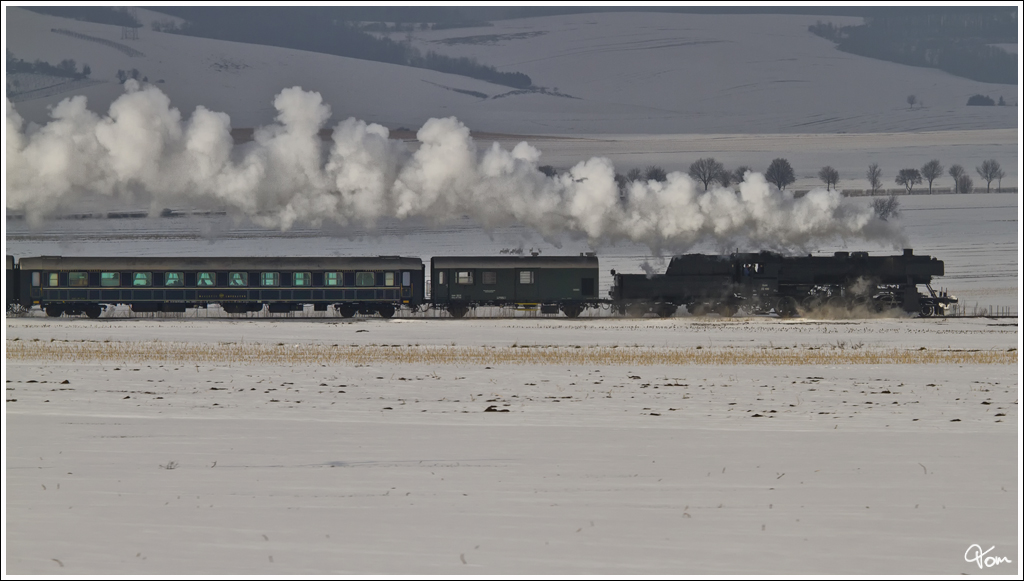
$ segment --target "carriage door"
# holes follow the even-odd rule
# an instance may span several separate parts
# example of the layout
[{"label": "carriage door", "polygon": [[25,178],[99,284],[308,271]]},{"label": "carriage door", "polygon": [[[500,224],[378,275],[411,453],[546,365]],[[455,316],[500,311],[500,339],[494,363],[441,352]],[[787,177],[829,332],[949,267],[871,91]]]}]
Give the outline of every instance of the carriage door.
[{"label": "carriage door", "polygon": [[450,272],[442,269],[438,269],[433,272],[432,291],[432,301],[437,302],[441,302],[448,301],[450,297]]}]

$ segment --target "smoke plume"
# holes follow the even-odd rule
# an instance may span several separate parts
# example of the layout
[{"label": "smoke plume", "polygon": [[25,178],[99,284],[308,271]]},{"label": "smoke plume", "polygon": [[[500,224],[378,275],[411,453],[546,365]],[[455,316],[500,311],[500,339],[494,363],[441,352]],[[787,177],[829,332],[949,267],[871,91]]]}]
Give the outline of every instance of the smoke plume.
[{"label": "smoke plume", "polygon": [[129,80],[104,117],[88,111],[84,95],[66,99],[51,109],[52,120],[42,126],[27,124],[7,100],[7,207],[37,222],[86,192],[125,201],[146,200],[154,210],[191,204],[221,206],[262,226],[287,230],[298,224],[320,225],[325,221],[369,227],[386,218],[426,220],[440,225],[467,216],[488,229],[515,224],[529,226],[551,242],[566,236],[585,237],[595,246],[626,240],[647,244],[654,252],[682,251],[702,242],[729,248],[792,250],[837,240],[871,240],[899,246],[903,240],[898,224],[879,220],[868,206],[847,201],[834,191],[815,190],[798,199],[769,185],[761,174],[749,171],[738,189],[712,188],[705,192],[686,173],[669,173],[666,181],[634,181],[620,194],[613,165],[605,157],[581,161],[567,171],[548,178],[538,168],[542,152],[523,141],[509,151],[496,144],[480,149],[456,118],[429,119],[416,134],[421,145],[414,151],[390,137],[387,128],[350,118],[333,127],[333,143],[324,143],[318,135],[332,113],[319,94],[295,87],[282,90],[275,99],[276,123],[256,129],[253,142],[234,146],[229,116],[200,107],[186,120],[158,88]]}]

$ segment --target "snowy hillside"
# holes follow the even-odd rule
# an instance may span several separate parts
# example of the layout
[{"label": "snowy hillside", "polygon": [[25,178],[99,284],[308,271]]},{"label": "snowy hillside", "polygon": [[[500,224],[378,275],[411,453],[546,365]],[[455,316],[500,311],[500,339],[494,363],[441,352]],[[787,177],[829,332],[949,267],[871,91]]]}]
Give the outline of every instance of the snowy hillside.
[{"label": "snowy hillside", "polygon": [[[453,56],[469,56],[503,70],[527,73],[546,93],[511,94],[510,88],[433,71],[294,50],[202,39],[141,30],[138,40],[122,40],[120,27],[81,22],[5,7],[6,46],[18,59],[56,63],[67,58],[91,65],[93,85],[76,85],[63,92],[39,91],[37,98],[20,97],[16,110],[29,121],[44,122],[48,107],[73,94],[87,94],[92,111],[104,111],[122,91],[115,77],[118,70],[136,69],[159,87],[186,116],[198,105],[230,114],[233,127],[259,126],[273,120],[272,98],[283,88],[295,85],[320,92],[333,107],[333,124],[350,115],[391,128],[419,128],[428,118],[454,115],[475,131],[532,134],[808,133],[921,131],[1016,128],[1017,107],[966,107],[967,98],[978,92],[1016,104],[1017,87],[974,82],[934,70],[904,66],[842,53],[806,30],[814,16],[638,14],[591,14],[499,21],[493,27],[416,32],[413,45]],[[914,93],[922,104],[909,109],[906,97]],[[143,53],[132,57],[111,43]],[[70,30],[75,36],[51,31]]]}]

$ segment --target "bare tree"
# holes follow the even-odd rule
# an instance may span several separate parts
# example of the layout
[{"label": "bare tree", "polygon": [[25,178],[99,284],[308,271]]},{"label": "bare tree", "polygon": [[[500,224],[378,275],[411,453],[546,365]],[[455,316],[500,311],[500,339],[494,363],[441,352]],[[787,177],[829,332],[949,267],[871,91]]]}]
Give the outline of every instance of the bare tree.
[{"label": "bare tree", "polygon": [[723,168],[718,173],[715,177],[715,181],[717,181],[722,187],[727,188],[731,185],[733,181],[733,177],[732,173],[727,170]]},{"label": "bare tree", "polygon": [[631,168],[625,175],[625,177],[628,181],[633,182],[643,179],[643,171],[638,168]]},{"label": "bare tree", "polygon": [[909,105],[912,110],[913,106],[917,103],[917,99],[915,95],[912,94],[907,97],[906,101]]},{"label": "bare tree", "polygon": [[920,173],[917,169],[910,168],[900,169],[895,180],[896,184],[905,186],[908,194],[911,192],[913,186],[922,182],[922,177]]},{"label": "bare tree", "polygon": [[872,196],[874,195],[881,186],[881,171],[877,163],[873,163],[868,167],[867,176],[871,189]]},{"label": "bare tree", "polygon": [[664,169],[657,166],[651,165],[646,168],[645,173],[645,178],[648,180],[652,180],[662,182],[666,181],[667,177],[667,174]]},{"label": "bare tree", "polygon": [[895,194],[891,194],[886,198],[875,198],[872,202],[872,206],[877,216],[883,220],[887,220],[891,217],[898,217],[900,213],[900,204]]},{"label": "bare tree", "polygon": [[795,181],[795,176],[794,171],[788,160],[781,158],[777,158],[772,161],[765,174],[766,179],[771,183],[775,185],[781,190]]},{"label": "bare tree", "polygon": [[732,181],[736,183],[740,183],[744,181],[746,173],[752,169],[748,166],[741,166],[732,172]]},{"label": "bare tree", "polygon": [[694,179],[703,183],[705,190],[707,190],[709,183],[717,179],[720,173],[724,173],[724,166],[713,158],[701,158],[691,164],[689,168],[689,175]]},{"label": "bare tree", "polygon": [[831,188],[831,186],[836,185],[839,178],[837,170],[831,166],[824,166],[819,172],[818,176],[821,181],[825,182],[827,186],[827,190]]},{"label": "bare tree", "polygon": [[[538,170],[546,176],[549,177],[553,177],[557,174],[557,170],[553,166],[549,165],[545,165],[538,167]],[[615,177],[618,178],[618,173]]]},{"label": "bare tree", "polygon": [[991,181],[993,181],[999,177],[999,173],[1002,171],[999,163],[994,158],[983,162],[981,166],[976,168],[976,170],[982,178],[987,183],[986,192],[990,192],[990,187]]},{"label": "bare tree", "polygon": [[959,189],[960,177],[965,175],[966,171],[963,167],[957,164],[954,164],[949,168],[948,173],[954,180],[954,193],[961,193]]},{"label": "bare tree", "polygon": [[927,180],[929,188],[929,194],[932,193],[932,182],[943,174],[944,169],[937,159],[933,159],[924,165],[920,170],[923,177]]},{"label": "bare tree", "polygon": [[970,177],[965,173],[958,178],[957,182],[957,186],[959,193],[971,193],[973,189],[973,183]]},{"label": "bare tree", "polygon": [[997,191],[1001,191],[1001,180],[1004,178],[1006,174],[1005,174],[1004,170],[1000,169],[998,172],[996,178],[997,176],[998,182]]}]

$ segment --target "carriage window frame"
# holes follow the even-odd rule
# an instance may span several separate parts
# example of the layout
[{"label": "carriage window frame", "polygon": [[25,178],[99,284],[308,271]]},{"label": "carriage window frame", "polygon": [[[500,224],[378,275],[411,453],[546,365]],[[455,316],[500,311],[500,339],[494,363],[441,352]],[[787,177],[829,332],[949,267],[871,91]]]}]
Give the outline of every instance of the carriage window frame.
[{"label": "carriage window frame", "polygon": [[481,274],[481,281],[483,285],[493,286],[497,284],[497,271],[483,271]]},{"label": "carriage window frame", "polygon": [[519,272],[519,284],[534,284],[535,280],[534,271],[530,270],[524,270]]},{"label": "carriage window frame", "polygon": [[463,285],[473,285],[473,270],[467,270],[465,271],[456,271],[456,284]]},{"label": "carriage window frame", "polygon": [[100,287],[116,287],[121,286],[120,281],[120,272],[100,272]]},{"label": "carriage window frame", "polygon": [[179,271],[171,271],[164,274],[164,286],[171,287],[177,287],[184,286],[184,273]]},{"label": "carriage window frame", "polygon": [[395,286],[395,272],[384,272],[384,286]]},{"label": "carriage window frame", "polygon": [[325,272],[324,286],[340,286],[339,283],[342,277],[339,272]]},{"label": "carriage window frame", "polygon": [[68,286],[81,287],[88,286],[88,272],[68,272]]},{"label": "carriage window frame", "polygon": [[311,286],[312,277],[310,272],[293,272],[293,286],[300,287],[304,287]]},{"label": "carriage window frame", "polygon": [[59,286],[59,274],[55,272],[48,274],[48,286],[55,287]]},{"label": "carriage window frame", "polygon": [[267,287],[276,287],[280,285],[280,272],[262,272],[260,278],[260,286]]},{"label": "carriage window frame", "polygon": [[445,271],[438,271],[438,284],[440,285],[444,285],[445,283]]},{"label": "carriage window frame", "polygon": [[375,273],[371,272],[357,272],[355,282],[357,287],[370,287],[375,286]]},{"label": "carriage window frame", "polygon": [[152,286],[153,276],[152,272],[134,272],[132,275],[132,286],[142,286],[147,287]]},{"label": "carriage window frame", "polygon": [[211,271],[203,271],[201,272],[197,272],[196,279],[196,287],[211,287],[216,285],[216,273]]},{"label": "carriage window frame", "polygon": [[243,287],[248,286],[248,272],[244,271],[233,271],[228,273],[228,286],[235,287]]}]

